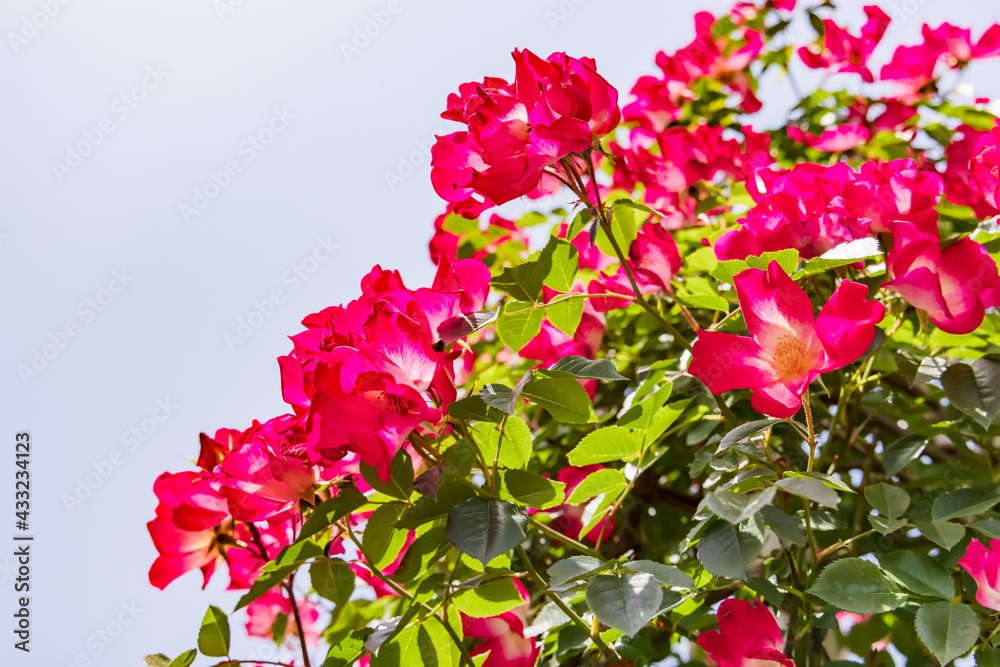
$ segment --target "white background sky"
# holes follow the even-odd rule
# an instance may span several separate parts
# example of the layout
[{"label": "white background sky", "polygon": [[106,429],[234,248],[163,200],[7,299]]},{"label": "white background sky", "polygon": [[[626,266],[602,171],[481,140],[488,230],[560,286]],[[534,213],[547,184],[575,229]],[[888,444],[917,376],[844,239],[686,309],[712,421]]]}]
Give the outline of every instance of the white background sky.
[{"label": "white background sky", "polygon": [[[356,297],[359,280],[375,263],[401,270],[410,288],[428,283],[433,273],[425,249],[441,204],[430,186],[426,159],[391,190],[385,178],[434,134],[457,129],[439,118],[447,97],[461,82],[514,73],[509,51],[524,46],[543,56],[557,50],[596,58],[600,72],[625,95],[638,74],[653,73],[658,49],[674,50],[691,40],[694,9],[723,10],[728,1],[564,0],[565,21],[551,22],[559,0],[522,0],[484,3],[399,0],[401,9],[361,51],[347,58],[341,48],[388,2],[230,0],[230,12],[211,0],[5,0],[0,11],[1,136],[0,283],[4,284],[0,351],[0,525],[0,664],[65,667],[82,656],[94,666],[137,666],[144,654],[162,651],[172,657],[194,645],[201,617],[210,602],[231,610],[237,598],[222,591],[224,572],[202,593],[199,574],[189,574],[161,593],[148,584],[147,571],[156,555],[144,524],[154,516],[153,479],[162,472],[188,469],[198,450],[198,432],[242,427],[284,412],[276,362],[306,314]],[[13,650],[14,583],[10,576],[13,527],[14,434],[25,429],[32,433],[32,654]],[[977,35],[1000,14],[994,0],[895,0],[884,8],[898,18],[887,40],[914,40],[923,21],[972,25]],[[233,159],[242,169],[202,213],[185,222],[178,209]],[[223,337],[276,289],[285,297],[265,322],[231,352]],[[38,375],[23,383],[17,369],[72,323],[79,330]],[[52,166],[104,121],[114,128],[72,172],[57,176]],[[72,512],[63,499],[118,449],[121,464]],[[241,144],[268,126],[277,108],[295,116],[252,162]],[[130,452],[121,435],[152,417],[159,400],[178,407]],[[288,272],[312,255],[321,237],[340,246],[298,287]],[[110,647],[96,637],[118,618],[124,603],[142,610]],[[55,15],[24,44],[9,40],[47,1]],[[129,282],[99,313],[81,304],[102,294],[117,271]],[[975,69],[970,79],[997,89],[997,60]],[[787,110],[788,95],[764,95],[767,115],[781,119]],[[861,22],[860,1],[843,2],[841,17],[855,27]],[[134,110],[116,101],[144,82]],[[240,641],[235,658],[265,644]],[[246,617],[239,613],[231,621],[239,637]]]}]

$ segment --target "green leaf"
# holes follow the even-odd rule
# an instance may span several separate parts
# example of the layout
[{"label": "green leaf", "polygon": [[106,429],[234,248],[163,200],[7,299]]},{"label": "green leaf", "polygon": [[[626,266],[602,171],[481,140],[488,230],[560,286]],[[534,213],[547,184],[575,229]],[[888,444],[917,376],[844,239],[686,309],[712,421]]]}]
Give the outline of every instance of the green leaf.
[{"label": "green leaf", "polygon": [[181,654],[171,662],[169,663],[169,667],[189,667],[194,661],[197,656],[198,652],[196,649],[191,649]]},{"label": "green leaf", "polygon": [[548,410],[555,420],[566,423],[588,423],[594,416],[593,407],[585,389],[577,380],[566,378],[541,378],[530,381],[522,393],[523,397]]},{"label": "green leaf", "polygon": [[427,622],[419,623],[403,629],[392,639],[382,644],[377,654],[372,657],[370,663],[371,667],[450,667],[459,664],[459,651],[438,618],[432,616]]},{"label": "green leaf", "polygon": [[802,276],[810,275],[827,271],[831,269],[874,258],[882,253],[878,240],[873,237],[866,237],[840,244],[818,257],[808,261],[803,265]]},{"label": "green leaf", "polygon": [[407,539],[407,532],[394,527],[402,514],[404,504],[392,502],[378,507],[368,519],[362,537],[362,545],[366,556],[374,566],[381,568],[391,563],[397,558]]},{"label": "green leaf", "polygon": [[885,516],[878,515],[869,515],[868,519],[874,529],[883,535],[888,535],[905,527],[907,523],[905,519],[891,519]]},{"label": "green leaf", "polygon": [[143,663],[147,667],[169,667],[171,660],[165,654],[160,653],[156,654],[152,654],[144,656]]},{"label": "green leaf", "polygon": [[961,525],[945,521],[916,521],[915,525],[922,535],[943,548],[949,550],[955,546],[965,536],[965,527]]},{"label": "green leaf", "polygon": [[301,542],[325,529],[362,506],[367,502],[366,498],[354,488],[347,488],[340,490],[337,496],[318,505],[309,515],[296,541]]},{"label": "green leaf", "polygon": [[654,576],[647,573],[641,573],[632,575],[597,575],[587,584],[586,599],[588,605],[600,622],[618,630],[628,636],[632,636],[639,632],[659,611],[663,598],[663,594],[660,584]]},{"label": "green leaf", "polygon": [[865,497],[871,506],[878,510],[880,514],[889,519],[897,519],[903,516],[910,504],[911,499],[908,493],[899,487],[884,483],[878,483],[865,488]]},{"label": "green leaf", "polygon": [[950,601],[955,597],[955,585],[951,574],[943,567],[928,556],[910,551],[894,551],[879,557],[880,564],[885,571],[894,577],[907,588],[917,594],[934,597],[938,597]]},{"label": "green leaf", "polygon": [[724,436],[718,446],[716,454],[721,453],[730,447],[739,444],[753,436],[766,430],[782,420],[765,419],[746,423],[735,428]]},{"label": "green leaf", "polygon": [[988,646],[982,646],[975,652],[975,663],[976,667],[1000,667],[1000,649],[992,648]]},{"label": "green leaf", "polygon": [[542,261],[548,263],[550,267],[549,271],[544,280],[544,285],[557,292],[567,293],[572,290],[579,263],[579,252],[576,247],[567,241],[552,237],[542,252]]},{"label": "green leaf", "polygon": [[920,641],[939,662],[943,666],[971,651],[977,640],[981,630],[979,618],[973,609],[967,605],[948,602],[936,602],[924,605],[916,612],[915,627]]},{"label": "green leaf", "polygon": [[524,539],[527,520],[518,510],[516,506],[508,502],[475,497],[457,504],[449,514],[446,529],[447,538],[456,548],[485,565],[498,555],[510,551]]},{"label": "green leaf", "polygon": [[905,468],[908,464],[922,453],[927,443],[927,438],[921,436],[907,435],[895,441],[884,449],[882,456],[886,477],[893,477]]},{"label": "green leaf", "polygon": [[523,467],[531,457],[533,447],[531,430],[524,421],[518,417],[508,417],[502,428],[502,440],[500,427],[489,428],[489,437],[487,442],[480,441],[483,447],[483,452],[489,465],[497,458],[497,450],[499,446],[499,463],[504,467],[512,469],[518,469]]},{"label": "green leaf", "polygon": [[639,560],[637,561],[630,561],[625,564],[629,569],[638,572],[644,572],[653,575],[661,585],[669,586],[674,588],[691,589],[695,587],[693,579],[687,574],[675,566],[668,565],[648,560]]},{"label": "green leaf", "polygon": [[878,566],[870,562],[859,558],[847,557],[836,561],[824,568],[814,585],[807,592],[844,611],[861,614],[881,613],[897,608],[906,602],[907,596],[901,592],[883,576]]},{"label": "green leaf", "polygon": [[607,565],[598,559],[586,556],[576,556],[558,561],[548,568],[549,587],[554,590],[563,590],[569,584],[583,578],[587,575],[596,573],[606,569]]},{"label": "green leaf", "polygon": [[592,360],[578,356],[564,357],[549,369],[536,371],[539,376],[587,379],[596,379],[608,381],[624,381],[628,379],[619,374],[611,360],[606,358]]},{"label": "green leaf", "polygon": [[360,471],[364,480],[375,490],[391,497],[407,500],[413,492],[414,473],[412,460],[408,452],[401,448],[393,458],[390,464],[390,480],[384,483],[379,476],[376,468],[361,461]]},{"label": "green leaf", "polygon": [[511,388],[498,383],[485,384],[478,395],[482,402],[491,408],[495,408],[509,415],[513,414],[516,402]]},{"label": "green leaf", "polygon": [[432,563],[436,562],[450,547],[443,527],[433,527],[422,535],[418,536],[406,551],[398,569],[392,576],[393,580],[403,583],[410,581],[421,574],[425,574]]},{"label": "green leaf", "polygon": [[755,495],[725,491],[718,491],[710,493],[705,498],[707,506],[711,511],[724,520],[734,525],[738,525],[750,518],[765,506],[770,505],[776,492],[776,488],[770,487]]},{"label": "green leaf", "polygon": [[733,278],[745,269],[754,268],[766,270],[772,261],[777,261],[780,267],[789,275],[795,273],[799,259],[798,251],[794,249],[788,249],[779,251],[765,252],[759,256],[749,256],[744,260],[734,260],[720,261],[711,272],[712,276],[730,284],[735,284]]},{"label": "green leaf", "polygon": [[347,667],[355,664],[366,652],[362,639],[352,636],[348,636],[335,645],[331,647],[321,667]]},{"label": "green leaf", "polygon": [[545,309],[545,314],[552,325],[562,332],[569,336],[573,337],[581,321],[584,310],[584,303],[582,299],[561,299],[547,305]]},{"label": "green leaf", "polygon": [[730,305],[726,299],[720,296],[708,294],[694,294],[688,295],[678,294],[674,297],[680,302],[687,306],[694,308],[720,311],[728,314]]},{"label": "green leaf", "polygon": [[726,522],[716,522],[708,530],[699,542],[697,553],[699,559],[707,571],[719,577],[746,579],[748,566],[755,560],[763,544],[762,536],[750,530],[741,530]]},{"label": "green leaf", "polygon": [[519,302],[525,302],[534,303],[538,298],[550,267],[544,260],[539,259],[515,266],[505,268],[500,275],[492,279],[490,283],[491,287],[510,296]]},{"label": "green leaf", "polygon": [[568,455],[570,464],[574,466],[583,466],[595,463],[602,463],[610,461],[628,462],[637,458],[639,453],[639,444],[635,436],[627,430],[618,426],[609,426],[594,431],[583,438],[580,442]]},{"label": "green leaf", "polygon": [[538,509],[547,509],[562,505],[565,501],[565,483],[550,480],[540,475],[519,470],[509,470],[503,476],[505,489],[516,503]]},{"label": "green leaf", "polygon": [[766,524],[777,536],[784,545],[795,545],[801,547],[806,546],[806,536],[801,526],[800,520],[773,506],[769,506],[761,508],[761,514]]},{"label": "green leaf", "polygon": [[566,504],[575,505],[585,502],[600,494],[619,492],[627,487],[628,483],[623,473],[617,469],[605,468],[592,473],[576,486]]},{"label": "green leaf", "polygon": [[941,376],[942,386],[951,402],[957,409],[971,417],[986,430],[1000,412],[1000,362],[985,357],[975,360],[971,365],[960,363],[950,366]]},{"label": "green leaf", "polygon": [[949,520],[979,514],[990,509],[1000,501],[1000,496],[992,491],[984,489],[963,488],[947,492],[934,500],[931,511],[934,522]]},{"label": "green leaf", "polygon": [[498,320],[497,330],[503,342],[515,352],[519,352],[528,342],[540,333],[544,318],[544,309],[535,308],[533,304],[516,301],[508,304],[503,313]]},{"label": "green leaf", "polygon": [[452,403],[448,405],[447,409],[449,417],[456,419],[461,419],[473,421],[489,421],[497,423],[501,422],[504,416],[502,412],[492,407],[488,407],[478,395],[473,395]]},{"label": "green leaf", "polygon": [[483,583],[475,589],[467,590],[453,598],[454,602],[460,611],[466,615],[475,618],[487,618],[497,616],[525,603],[512,579],[504,578]]},{"label": "green leaf", "polygon": [[464,313],[448,318],[437,326],[438,339],[445,344],[451,344],[469,335],[495,321],[500,311],[481,311]]},{"label": "green leaf", "polygon": [[283,549],[275,560],[265,564],[249,591],[241,597],[235,609],[238,610],[246,606],[280,583],[290,574],[295,571],[308,560],[324,556],[323,548],[313,542],[297,542]]},{"label": "green leaf", "polygon": [[643,439],[644,445],[653,442],[677,420],[687,407],[691,403],[692,399],[684,399],[667,404],[659,409],[653,416],[650,424],[647,428]]},{"label": "green leaf", "polygon": [[[611,227],[612,233],[620,248],[627,254],[632,243],[637,237],[639,225],[636,208],[628,205],[632,202],[625,203],[621,200],[615,202],[612,206]],[[616,252],[603,228],[599,228],[597,232],[597,246],[602,252],[610,257],[616,257]]]},{"label": "green leaf", "polygon": [[230,649],[230,630],[227,616],[222,610],[214,606],[210,606],[203,619],[198,637],[198,649],[204,655],[212,657],[227,657]]},{"label": "green leaf", "polygon": [[278,647],[283,643],[287,629],[288,617],[288,613],[280,612],[276,614],[275,619],[272,623],[271,628],[271,633],[272,639]]},{"label": "green leaf", "polygon": [[653,392],[638,404],[634,405],[618,420],[617,425],[635,431],[645,431],[649,426],[672,392],[672,383],[667,383]]},{"label": "green leaf", "polygon": [[776,482],[775,486],[791,494],[808,499],[824,506],[835,508],[840,499],[836,492],[818,479],[795,477],[787,477]]},{"label": "green leaf", "polygon": [[311,566],[309,570],[312,586],[320,596],[335,603],[337,610],[342,609],[350,600],[355,588],[355,576],[349,565],[340,559],[323,559],[315,561]]}]

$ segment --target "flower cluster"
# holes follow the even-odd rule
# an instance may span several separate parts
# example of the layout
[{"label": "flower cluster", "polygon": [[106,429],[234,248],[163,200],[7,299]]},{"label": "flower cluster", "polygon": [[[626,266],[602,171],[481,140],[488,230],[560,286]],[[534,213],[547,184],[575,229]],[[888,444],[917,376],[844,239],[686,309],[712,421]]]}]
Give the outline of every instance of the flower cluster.
[{"label": "flower cluster", "polygon": [[466,124],[467,130],[439,137],[432,149],[432,182],[438,195],[454,205],[455,210],[473,218],[487,208],[537,191],[547,169],[566,157],[592,147],[596,140],[612,131],[619,123],[618,92],[598,74],[593,60],[572,58],[559,52],[544,60],[527,50],[515,50],[515,75],[513,83],[494,77],[461,85],[457,94],[450,95],[443,118]]}]

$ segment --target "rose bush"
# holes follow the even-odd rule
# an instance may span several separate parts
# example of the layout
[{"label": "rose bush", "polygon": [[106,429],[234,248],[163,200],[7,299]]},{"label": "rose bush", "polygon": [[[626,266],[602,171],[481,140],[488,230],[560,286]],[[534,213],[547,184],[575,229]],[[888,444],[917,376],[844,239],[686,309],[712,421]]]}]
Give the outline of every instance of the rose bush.
[{"label": "rose bush", "polygon": [[[441,114],[460,128],[438,138],[432,152],[431,185],[445,202],[428,249],[438,270],[430,286],[410,289],[397,272],[376,266],[361,281],[358,299],[307,316],[278,365],[287,415],[202,437],[195,470],[162,474],[153,486],[159,504],[147,528],[158,553],[149,580],[161,588],[197,569],[203,580],[227,575],[248,634],[282,646],[280,665],[594,665],[715,664],[722,666],[947,664],[974,653],[978,665],[1000,663],[1000,454],[1000,317],[999,124],[989,99],[963,97],[953,82],[971,62],[1000,56],[1000,25],[980,34],[950,25],[924,26],[920,43],[897,45],[890,63],[877,60],[891,19],[879,6],[866,6],[860,29],[843,28],[829,2],[809,10],[791,0],[739,1],[726,15],[696,14],[694,41],[673,53],[655,54],[658,73],[642,77],[622,96],[589,58],[515,50],[513,72],[459,85]],[[209,606],[193,649],[175,658],[151,654],[147,664],[188,667],[202,654],[224,665],[265,663],[233,652],[227,611]],[[767,130],[757,114],[768,108],[757,81],[820,69],[829,88],[807,91],[783,125]],[[497,205],[554,194],[566,202],[518,217]],[[811,42],[793,44],[792,18],[807,14],[816,33]]]}]

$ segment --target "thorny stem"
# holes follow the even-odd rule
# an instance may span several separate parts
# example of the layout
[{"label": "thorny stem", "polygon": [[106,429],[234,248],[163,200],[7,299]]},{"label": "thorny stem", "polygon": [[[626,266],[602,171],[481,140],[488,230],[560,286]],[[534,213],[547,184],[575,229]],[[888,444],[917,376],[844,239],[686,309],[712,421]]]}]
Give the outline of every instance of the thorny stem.
[{"label": "thorny stem", "polygon": [[[370,564],[370,559],[365,552],[360,541],[356,538],[348,523],[344,527],[349,538],[354,544],[364,559],[365,566],[379,579],[402,597],[410,601],[415,601],[414,596],[408,591],[400,587],[383,574],[380,570]],[[461,653],[462,663],[469,667],[475,667],[475,663],[461,639],[450,624],[435,617],[442,624]],[[424,610],[433,614],[434,610],[424,603],[418,603]]]},{"label": "thorny stem", "polygon": [[302,652],[304,667],[311,667],[310,659],[308,653],[306,639],[299,610],[294,593],[291,578],[285,585],[288,594],[292,609],[297,631],[300,641]]},{"label": "thorny stem", "polygon": [[621,656],[611,647],[607,645],[597,632],[589,625],[568,605],[561,598],[558,594],[548,589],[548,584],[535,568],[522,546],[518,544],[516,551],[524,563],[529,575],[545,592],[556,605],[577,625],[586,632],[595,645],[608,656],[614,656],[618,661],[622,660]]},{"label": "thorny stem", "polygon": [[599,552],[574,539],[569,537],[545,524],[540,522],[530,515],[527,520],[535,527],[553,539],[565,543],[586,555],[603,560],[603,558]]}]

